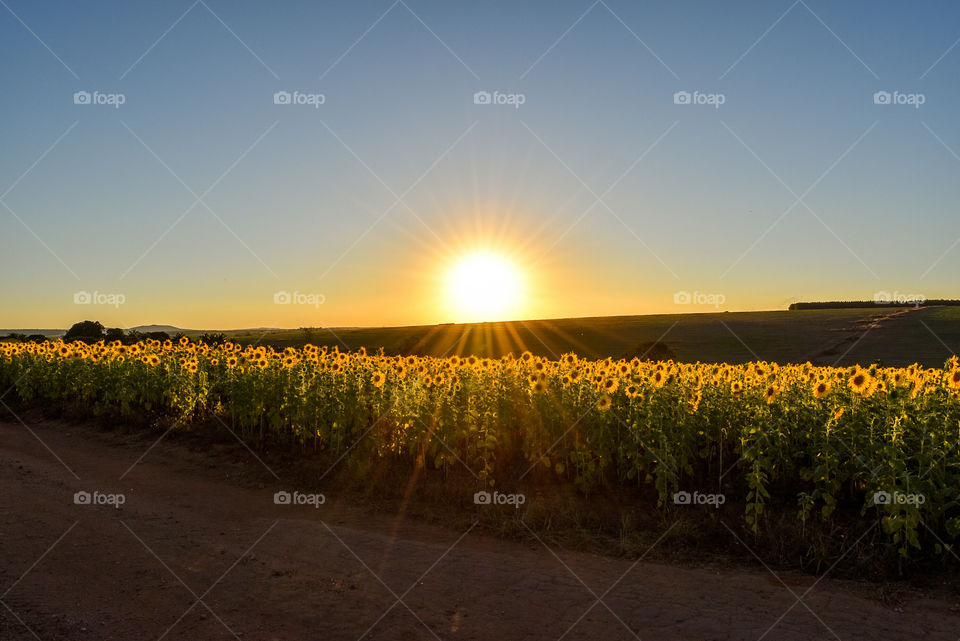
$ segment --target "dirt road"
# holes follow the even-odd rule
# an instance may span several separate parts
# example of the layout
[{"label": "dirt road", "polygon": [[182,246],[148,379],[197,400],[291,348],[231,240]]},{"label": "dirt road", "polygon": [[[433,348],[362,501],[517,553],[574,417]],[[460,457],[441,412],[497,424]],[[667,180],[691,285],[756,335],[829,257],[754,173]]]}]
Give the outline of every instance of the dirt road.
[{"label": "dirt road", "polygon": [[[780,573],[779,579],[757,563],[757,571],[689,569],[562,551],[541,545],[504,542],[473,531],[452,531],[374,515],[329,496],[321,507],[274,504],[274,491],[291,488],[279,481],[259,486],[230,481],[259,462],[247,451],[233,464],[164,440],[142,457],[150,441],[127,442],[91,427],[28,419],[0,424],[0,639],[192,639],[547,639],[717,640],[722,639],[896,639],[956,640],[960,634],[957,602],[906,596],[895,608],[864,596],[870,592],[844,582]],[[77,491],[91,492],[91,504],[75,504]]]}]

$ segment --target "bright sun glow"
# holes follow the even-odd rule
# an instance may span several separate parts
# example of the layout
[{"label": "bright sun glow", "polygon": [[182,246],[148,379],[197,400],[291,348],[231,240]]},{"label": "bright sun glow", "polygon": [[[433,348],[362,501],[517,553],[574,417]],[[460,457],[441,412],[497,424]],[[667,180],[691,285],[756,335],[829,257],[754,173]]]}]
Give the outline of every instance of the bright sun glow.
[{"label": "bright sun glow", "polygon": [[463,257],[454,264],[447,277],[447,298],[459,321],[476,321],[507,320],[515,317],[518,312],[522,297],[522,278],[514,264],[504,256],[489,252],[476,252]]}]

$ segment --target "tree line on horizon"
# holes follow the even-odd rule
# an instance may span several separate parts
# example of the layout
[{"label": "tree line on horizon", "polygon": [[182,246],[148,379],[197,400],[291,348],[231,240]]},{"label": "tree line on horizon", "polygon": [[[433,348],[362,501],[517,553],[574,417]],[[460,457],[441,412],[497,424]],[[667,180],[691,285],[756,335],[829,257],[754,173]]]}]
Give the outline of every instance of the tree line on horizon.
[{"label": "tree line on horizon", "polygon": [[[102,340],[109,342],[119,341],[124,344],[131,344],[150,339],[162,341],[171,340],[178,340],[186,334],[179,332],[172,336],[166,331],[141,332],[136,330],[124,330],[120,328],[106,328],[98,321],[85,320],[72,325],[63,337],[64,342],[82,341],[88,343],[92,343]],[[10,340],[40,342],[47,340],[46,336],[42,334],[26,334],[11,332],[5,338]],[[201,335],[200,340],[208,344],[221,344],[227,339],[223,332],[210,332]]]},{"label": "tree line on horizon", "polygon": [[862,308],[918,307],[933,306],[960,306],[960,300],[954,299],[924,299],[915,301],[880,301],[876,300],[858,301],[834,301],[812,302],[794,302],[788,307],[788,311],[825,309]]}]

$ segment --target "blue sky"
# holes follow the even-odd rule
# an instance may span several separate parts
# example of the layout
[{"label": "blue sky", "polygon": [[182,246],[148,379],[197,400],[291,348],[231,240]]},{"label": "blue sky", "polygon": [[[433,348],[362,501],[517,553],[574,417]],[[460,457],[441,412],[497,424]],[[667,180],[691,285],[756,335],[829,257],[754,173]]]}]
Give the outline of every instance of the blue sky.
[{"label": "blue sky", "polygon": [[[0,105],[4,150],[0,157],[0,229],[2,327],[61,327],[86,317],[125,327],[157,321],[191,327],[414,324],[452,320],[439,283],[456,257],[482,246],[509,256],[527,280],[522,318],[712,310],[715,304],[676,305],[676,292],[721,295],[720,309],[779,309],[795,299],[871,298],[878,291],[956,298],[960,132],[957,125],[960,22],[956,4],[945,2],[484,2],[249,2],[214,0],[153,3],[2,0],[0,23],[5,98]],[[323,94],[323,105],[274,104],[277,91]],[[122,94],[122,106],[73,103],[77,91]],[[319,294],[323,304],[277,305],[276,292]],[[474,103],[474,93],[522,94],[523,105]],[[76,305],[77,292],[122,295],[123,304]],[[674,93],[722,96],[723,104],[675,104]],[[874,103],[876,91],[883,91],[923,105]]]}]

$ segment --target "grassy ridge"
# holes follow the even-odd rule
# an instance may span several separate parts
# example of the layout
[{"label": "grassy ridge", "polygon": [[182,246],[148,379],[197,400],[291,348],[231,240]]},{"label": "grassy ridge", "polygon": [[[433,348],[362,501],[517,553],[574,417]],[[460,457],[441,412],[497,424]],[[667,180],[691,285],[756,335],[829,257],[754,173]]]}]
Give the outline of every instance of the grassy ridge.
[{"label": "grassy ridge", "polygon": [[715,362],[742,363],[754,360],[825,365],[871,364],[878,361],[891,366],[906,366],[915,362],[928,367],[938,367],[955,351],[960,351],[960,307],[930,307],[908,312],[882,321],[875,328],[873,319],[903,310],[895,308],[873,309],[847,309],[628,316],[380,328],[313,328],[309,330],[269,330],[265,332],[228,332],[229,339],[245,344],[266,344],[277,348],[301,346],[307,342],[351,351],[362,347],[372,352],[382,347],[389,354],[442,355],[471,354],[496,358],[510,352],[518,354],[526,349],[537,355],[553,358],[569,351],[586,358],[628,358],[673,359],[682,362]]}]

